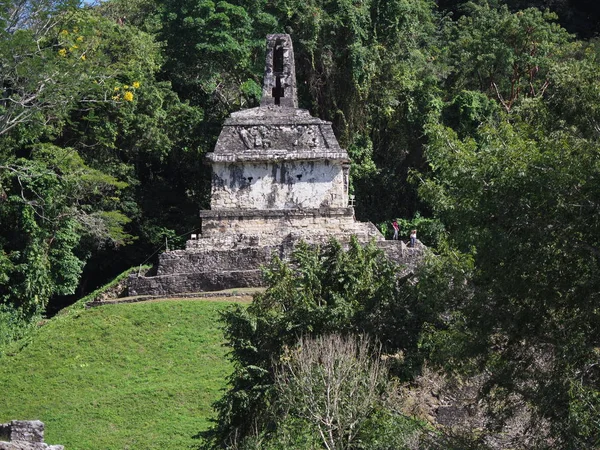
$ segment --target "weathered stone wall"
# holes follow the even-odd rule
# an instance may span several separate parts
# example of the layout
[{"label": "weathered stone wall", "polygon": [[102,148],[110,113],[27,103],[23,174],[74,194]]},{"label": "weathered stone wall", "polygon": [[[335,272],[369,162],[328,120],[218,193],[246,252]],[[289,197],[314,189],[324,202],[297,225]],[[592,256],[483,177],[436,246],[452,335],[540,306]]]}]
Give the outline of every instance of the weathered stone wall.
[{"label": "weathered stone wall", "polygon": [[49,445],[44,443],[44,424],[40,421],[20,421],[16,420],[5,424],[0,424],[0,450],[64,450],[64,447],[60,445]]},{"label": "weathered stone wall", "polygon": [[[259,287],[264,285],[260,267],[268,263],[274,254],[283,259],[289,258],[299,240],[291,237],[276,247],[241,248],[224,250],[201,251],[192,249],[167,252],[161,255],[159,263],[159,275],[150,277],[131,275],[128,283],[130,296],[145,295],[169,295],[173,294],[211,291],[247,287]],[[409,248],[401,241],[374,241],[387,257],[401,266],[400,276],[411,273],[423,256],[423,247]],[[332,236],[324,235],[321,242],[325,242]],[[312,244],[319,244],[314,240]],[[247,270],[238,269],[243,267]]]},{"label": "weathered stone wall", "polygon": [[[362,242],[366,242],[372,239],[379,240],[384,240],[383,236],[373,224],[354,221],[353,208],[323,208],[308,210],[244,210],[240,209],[231,211],[217,210],[201,211],[202,223],[202,238],[196,242],[190,241],[187,248],[224,248],[228,243],[232,246],[238,248],[243,245],[260,246],[273,246],[280,245],[283,241],[292,238],[297,241],[301,239],[308,242],[320,242],[331,237],[345,242],[353,234]],[[213,246],[206,247],[210,240],[215,240]]]},{"label": "weathered stone wall", "polygon": [[218,270],[241,271],[256,268],[263,264],[268,263],[271,259],[273,254],[279,254],[280,249],[276,247],[248,247],[244,248],[237,248],[190,251],[184,250],[178,250],[162,253],[159,258],[159,264],[156,276],[170,275],[180,273],[196,273],[213,271]]},{"label": "weathered stone wall", "polygon": [[[295,65],[292,41],[289,35],[285,34],[272,34],[267,36],[266,43],[266,60],[264,76],[263,91],[261,105],[278,104],[282,106],[297,107],[296,81],[295,72]],[[279,95],[274,95],[278,91]],[[280,98],[277,101],[276,96]]]},{"label": "weathered stone wall", "polygon": [[343,167],[340,162],[325,160],[318,161],[294,161],[274,163],[213,163],[213,171],[211,209],[234,209],[238,208],[259,209],[286,209],[332,207],[347,207],[347,198]]},{"label": "weathered stone wall", "polygon": [[168,295],[181,293],[206,292],[246,287],[258,287],[263,286],[263,282],[261,272],[258,268],[253,270],[225,271],[206,271],[198,273],[182,273],[160,276],[146,277],[134,275],[130,275],[128,281],[128,296],[147,295]]},{"label": "weathered stone wall", "polygon": [[292,108],[269,106],[239,111],[226,120],[213,152],[206,154],[213,168],[211,208],[215,210],[243,208],[248,209],[282,209],[332,207],[346,207],[348,203],[348,183],[349,159],[346,151],[339,147],[330,123],[310,116],[308,111]]}]

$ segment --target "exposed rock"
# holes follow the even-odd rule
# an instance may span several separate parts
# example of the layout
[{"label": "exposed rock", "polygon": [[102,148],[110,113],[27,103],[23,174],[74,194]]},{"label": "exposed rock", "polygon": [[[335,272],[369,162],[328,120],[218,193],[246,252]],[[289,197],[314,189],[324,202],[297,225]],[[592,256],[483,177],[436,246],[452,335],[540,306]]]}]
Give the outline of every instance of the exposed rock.
[{"label": "exposed rock", "polygon": [[477,442],[480,449],[486,448],[491,450],[552,448],[552,441],[549,436],[549,427],[547,422],[533,415],[532,411],[525,401],[515,395],[509,399],[509,405],[505,401],[500,409],[509,408],[514,412],[508,419],[503,421],[493,415],[492,405],[483,401],[483,392],[490,375],[483,374],[476,376],[448,376],[424,367],[422,375],[400,389],[398,402],[403,413],[429,422],[439,432],[425,437],[424,448],[444,448],[445,438],[450,437],[450,442],[457,439],[467,442]]},{"label": "exposed rock", "polygon": [[60,445],[49,445],[44,442],[44,423],[38,420],[34,421],[23,421],[15,420],[5,424],[0,424],[0,450],[64,450],[64,447]]}]

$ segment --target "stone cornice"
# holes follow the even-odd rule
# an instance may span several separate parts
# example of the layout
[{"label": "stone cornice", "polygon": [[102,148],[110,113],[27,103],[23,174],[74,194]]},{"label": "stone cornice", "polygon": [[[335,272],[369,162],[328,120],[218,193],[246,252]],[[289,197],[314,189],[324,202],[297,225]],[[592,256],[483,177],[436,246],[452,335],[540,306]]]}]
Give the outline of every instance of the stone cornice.
[{"label": "stone cornice", "polygon": [[236,209],[200,210],[200,217],[210,219],[245,218],[280,218],[289,217],[289,218],[310,216],[315,217],[354,217],[354,208],[350,207],[344,208],[329,208],[307,209],[283,209],[273,210],[265,209]]},{"label": "stone cornice", "polygon": [[228,153],[223,152],[219,153],[211,152],[206,155],[206,159],[211,162],[256,162],[267,161],[271,162],[278,161],[310,161],[333,160],[344,162],[350,162],[347,152],[318,152],[300,151],[296,152],[287,150],[274,150],[270,149],[267,151],[263,150],[254,152]]}]

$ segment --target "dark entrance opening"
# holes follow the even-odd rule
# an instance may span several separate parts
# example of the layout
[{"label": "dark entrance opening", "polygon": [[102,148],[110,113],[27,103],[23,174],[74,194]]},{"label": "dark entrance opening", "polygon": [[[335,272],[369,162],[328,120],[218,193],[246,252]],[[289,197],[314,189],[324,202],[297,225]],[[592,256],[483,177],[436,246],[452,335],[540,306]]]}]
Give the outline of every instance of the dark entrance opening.
[{"label": "dark entrance opening", "polygon": [[284,49],[281,43],[277,42],[274,50],[273,57],[273,69],[275,80],[275,85],[272,89],[272,95],[274,99],[274,103],[277,105],[280,105],[280,99],[284,97],[284,89],[281,82],[283,74],[284,66]]}]

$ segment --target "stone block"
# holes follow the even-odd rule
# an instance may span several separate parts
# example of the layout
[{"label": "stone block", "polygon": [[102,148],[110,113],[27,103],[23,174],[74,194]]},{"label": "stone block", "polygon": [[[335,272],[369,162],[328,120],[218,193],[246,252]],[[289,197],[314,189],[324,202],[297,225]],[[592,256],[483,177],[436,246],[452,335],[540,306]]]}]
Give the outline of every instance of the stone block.
[{"label": "stone block", "polygon": [[0,450],[64,450],[64,447],[60,445],[49,445],[44,443],[44,423],[38,420],[32,421],[25,421],[15,420],[5,424],[0,424]]},{"label": "stone block", "polygon": [[130,275],[128,279],[128,294],[131,296],[144,295],[168,295],[182,293],[204,292],[217,291],[234,288],[251,287],[259,287],[263,285],[262,275],[259,269],[251,270],[227,271],[210,271],[199,273],[180,273],[168,275],[149,277]]},{"label": "stone block", "polygon": [[10,422],[10,427],[11,431],[10,436],[10,441],[23,441],[35,443],[40,443],[44,441],[44,425],[40,420],[32,421],[23,421],[15,420]]}]

